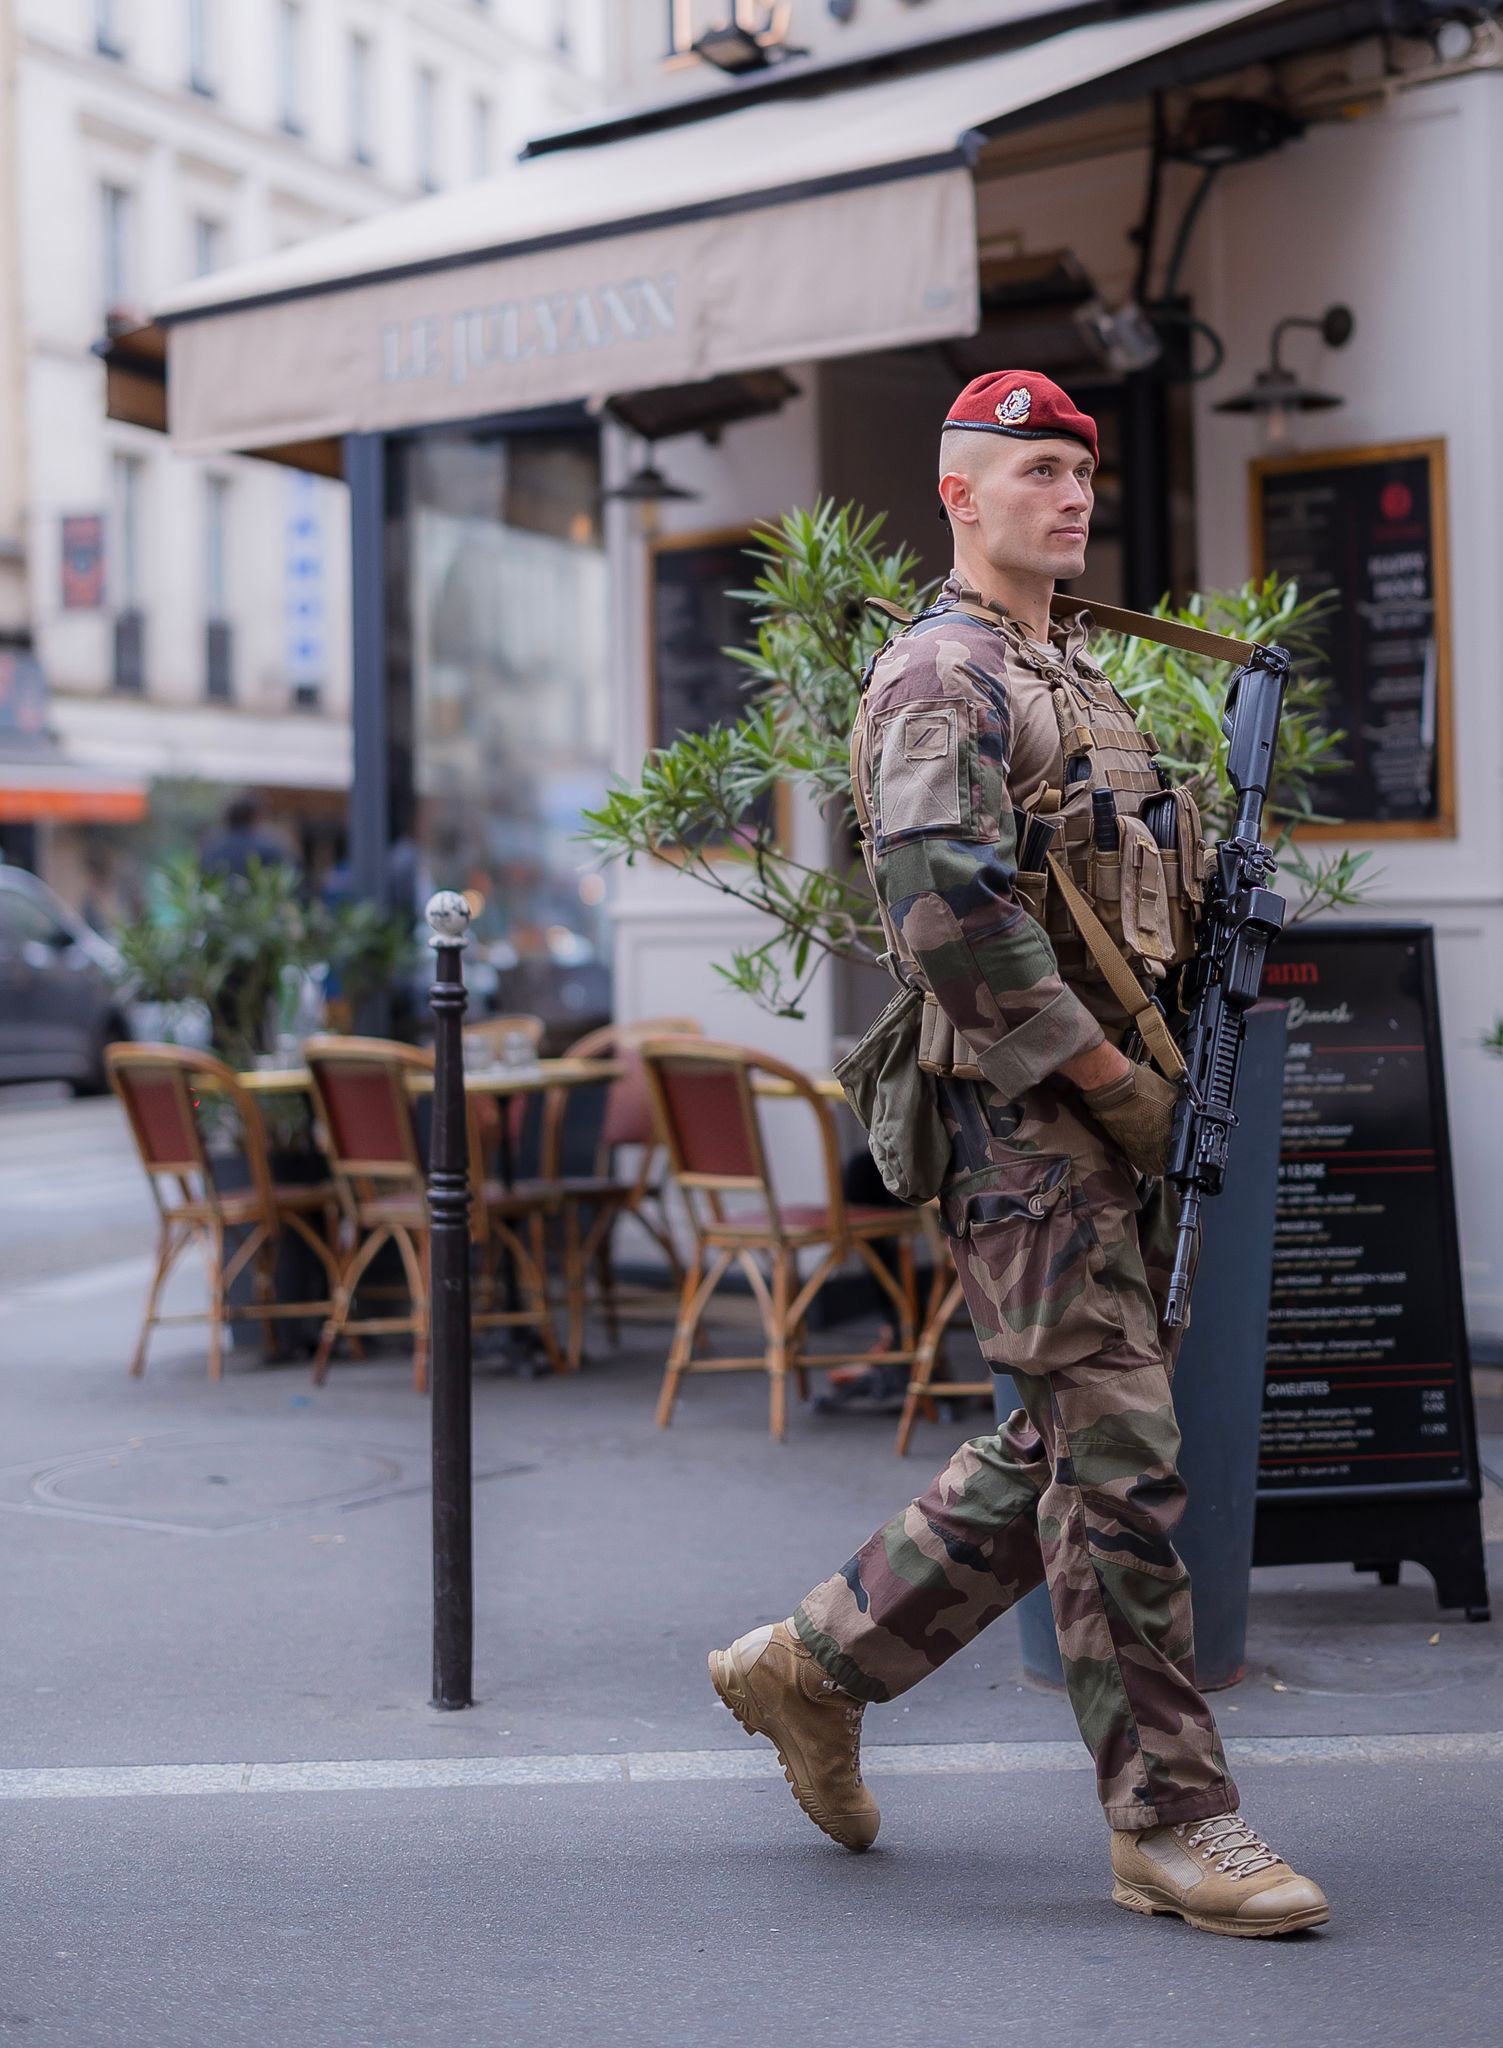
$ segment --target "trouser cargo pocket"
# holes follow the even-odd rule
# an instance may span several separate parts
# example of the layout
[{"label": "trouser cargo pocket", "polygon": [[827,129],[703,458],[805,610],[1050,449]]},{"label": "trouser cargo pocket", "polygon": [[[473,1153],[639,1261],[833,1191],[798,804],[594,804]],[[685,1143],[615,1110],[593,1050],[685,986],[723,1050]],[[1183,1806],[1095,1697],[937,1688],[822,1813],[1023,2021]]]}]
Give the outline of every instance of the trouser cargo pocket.
[{"label": "trouser cargo pocket", "polygon": [[956,1264],[983,1356],[996,1368],[1029,1374],[1048,1372],[1124,1343],[1123,1307],[1104,1277],[1104,1254],[1068,1156],[1021,1156],[956,1179],[943,1190],[942,1206]]}]

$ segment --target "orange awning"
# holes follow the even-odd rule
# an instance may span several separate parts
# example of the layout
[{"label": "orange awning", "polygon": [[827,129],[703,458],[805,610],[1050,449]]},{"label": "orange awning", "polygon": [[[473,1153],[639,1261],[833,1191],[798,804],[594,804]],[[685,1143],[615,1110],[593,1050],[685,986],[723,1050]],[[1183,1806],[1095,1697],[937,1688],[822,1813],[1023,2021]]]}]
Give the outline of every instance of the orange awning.
[{"label": "orange awning", "polygon": [[0,824],[64,823],[73,824],[126,825],[143,822],[149,813],[146,784],[124,778],[92,777],[88,772],[60,767],[0,762]]}]

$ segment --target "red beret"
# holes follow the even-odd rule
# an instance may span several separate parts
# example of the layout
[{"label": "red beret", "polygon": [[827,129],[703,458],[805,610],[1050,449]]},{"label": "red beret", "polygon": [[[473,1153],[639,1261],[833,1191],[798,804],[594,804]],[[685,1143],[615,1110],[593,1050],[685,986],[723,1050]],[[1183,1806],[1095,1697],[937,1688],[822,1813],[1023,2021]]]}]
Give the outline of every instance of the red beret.
[{"label": "red beret", "polygon": [[1085,445],[1095,462],[1100,460],[1095,420],[1077,409],[1062,389],[1042,374],[1030,371],[1004,371],[976,377],[965,387],[951,406],[944,427],[986,431],[1023,439],[1074,438]]}]

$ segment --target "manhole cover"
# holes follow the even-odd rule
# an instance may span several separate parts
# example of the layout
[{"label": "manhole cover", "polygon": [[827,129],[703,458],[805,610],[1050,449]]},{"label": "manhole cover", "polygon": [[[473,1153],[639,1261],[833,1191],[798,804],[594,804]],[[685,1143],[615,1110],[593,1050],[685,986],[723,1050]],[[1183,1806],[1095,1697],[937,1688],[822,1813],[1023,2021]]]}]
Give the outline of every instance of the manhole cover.
[{"label": "manhole cover", "polygon": [[290,1443],[149,1439],[60,1461],[30,1471],[23,1498],[8,1504],[143,1527],[215,1533],[267,1523],[282,1516],[374,1499],[395,1488],[402,1479],[401,1462],[385,1454],[356,1447]]},{"label": "manhole cover", "polygon": [[1376,1654],[1355,1648],[1333,1647],[1278,1657],[1267,1666],[1269,1677],[1295,1693],[1335,1697],[1374,1696],[1404,1698],[1427,1694],[1462,1683],[1472,1676],[1473,1659],[1463,1654],[1447,1654],[1443,1636],[1442,1645],[1432,1645],[1420,1634],[1411,1646],[1387,1645]]}]

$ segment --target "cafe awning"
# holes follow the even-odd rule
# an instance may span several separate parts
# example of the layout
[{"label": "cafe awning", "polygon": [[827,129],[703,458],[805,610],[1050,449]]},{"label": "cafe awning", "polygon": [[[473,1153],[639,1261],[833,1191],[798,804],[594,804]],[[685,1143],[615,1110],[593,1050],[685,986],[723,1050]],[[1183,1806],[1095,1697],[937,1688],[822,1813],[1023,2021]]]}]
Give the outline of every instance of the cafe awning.
[{"label": "cafe awning", "polygon": [[737,106],[703,121],[536,156],[491,179],[403,208],[184,287],[157,310],[168,333],[170,433],[184,452],[278,452],[344,435],[528,410],[752,368],[899,346],[974,332],[979,316],[973,166],[988,136],[1028,111],[1076,103],[1084,88],[1140,94],[1146,60],[1195,45],[1268,8],[1271,0],[1196,0],[1196,4],[1084,25],[999,54],[861,85]]},{"label": "cafe awning", "polygon": [[0,823],[122,825],[139,823],[147,816],[148,802],[146,783],[133,777],[98,772],[52,757],[30,759],[0,757]]}]

